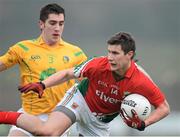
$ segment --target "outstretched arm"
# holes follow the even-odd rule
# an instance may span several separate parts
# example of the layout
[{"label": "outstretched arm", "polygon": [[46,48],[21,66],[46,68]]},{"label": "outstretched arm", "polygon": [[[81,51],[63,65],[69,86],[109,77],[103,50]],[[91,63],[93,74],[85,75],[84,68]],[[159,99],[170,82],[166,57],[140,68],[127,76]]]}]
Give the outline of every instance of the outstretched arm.
[{"label": "outstretched arm", "polygon": [[41,98],[43,94],[44,89],[49,87],[54,86],[58,84],[60,84],[71,79],[76,78],[73,71],[74,71],[74,68],[70,68],[72,69],[68,69],[61,71],[60,71],[52,75],[43,81],[40,82],[30,83],[24,86],[21,86],[17,89],[19,89],[21,93],[26,93],[32,90],[33,91],[39,94],[39,98]]},{"label": "outstretched arm", "polygon": [[73,71],[74,71],[74,68],[69,68],[71,69],[65,69],[67,70],[60,71],[52,75],[43,81],[42,80],[42,84],[43,82],[46,88],[54,86],[62,83],[71,79],[75,78]]}]

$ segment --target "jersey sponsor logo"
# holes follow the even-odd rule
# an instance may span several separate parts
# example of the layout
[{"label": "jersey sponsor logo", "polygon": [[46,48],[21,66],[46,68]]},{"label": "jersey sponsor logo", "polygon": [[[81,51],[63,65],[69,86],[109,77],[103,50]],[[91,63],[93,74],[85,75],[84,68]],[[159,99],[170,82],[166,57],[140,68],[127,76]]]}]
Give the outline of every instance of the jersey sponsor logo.
[{"label": "jersey sponsor logo", "polygon": [[138,104],[134,101],[132,100],[123,100],[122,103],[129,106],[134,107]]},{"label": "jersey sponsor logo", "polygon": [[38,55],[31,55],[31,59],[35,61],[36,60],[38,60],[42,58]]},{"label": "jersey sponsor logo", "polygon": [[112,104],[116,104],[122,101],[108,96],[105,94],[103,94],[105,93],[98,90],[96,90],[96,94],[99,98],[100,96],[100,99],[106,102],[108,102]]}]

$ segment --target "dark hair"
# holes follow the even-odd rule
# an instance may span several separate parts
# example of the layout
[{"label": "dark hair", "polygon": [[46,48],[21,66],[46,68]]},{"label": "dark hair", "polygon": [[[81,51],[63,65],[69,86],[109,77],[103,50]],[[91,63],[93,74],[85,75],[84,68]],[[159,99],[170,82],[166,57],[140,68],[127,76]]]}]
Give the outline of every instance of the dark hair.
[{"label": "dark hair", "polygon": [[132,59],[134,58],[135,54],[136,47],[135,45],[135,41],[133,37],[128,33],[124,32],[120,32],[116,34],[110,38],[107,42],[109,45],[120,45],[125,54],[126,54],[130,51],[133,51],[134,52],[134,56],[133,54]]},{"label": "dark hair", "polygon": [[48,15],[53,13],[54,14],[63,14],[65,18],[65,11],[60,5],[53,3],[51,4],[49,4],[43,7],[40,12],[40,20],[44,22],[48,19]]}]

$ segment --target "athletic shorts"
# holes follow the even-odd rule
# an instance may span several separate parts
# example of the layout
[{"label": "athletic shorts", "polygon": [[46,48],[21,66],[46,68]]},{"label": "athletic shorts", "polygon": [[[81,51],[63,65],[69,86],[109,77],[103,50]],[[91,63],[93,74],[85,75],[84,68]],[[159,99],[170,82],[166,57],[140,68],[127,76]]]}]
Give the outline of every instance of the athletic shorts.
[{"label": "athletic shorts", "polygon": [[[62,111],[62,107],[69,110],[71,114],[67,114],[71,119],[74,119],[73,122],[77,122],[76,125],[76,126],[78,133],[84,136],[109,136],[110,132],[109,123],[105,123],[99,120],[90,110],[87,104],[79,90],[75,85],[67,91],[64,97],[61,102],[57,105],[55,111],[61,111],[64,113],[66,114],[67,113],[63,111]],[[70,116],[73,116],[74,114],[75,118],[75,119]],[[73,112],[73,115],[72,114]]]},{"label": "athletic shorts", "polygon": [[[15,126],[12,126],[10,129],[9,133],[14,130],[18,130],[23,132],[24,133],[29,136],[34,136],[32,134],[27,131],[26,131],[23,129],[19,128]],[[43,114],[36,116],[38,117],[43,121],[47,121],[48,117],[48,114]],[[61,136],[66,137],[67,137],[69,133],[69,129]],[[27,113],[22,109],[24,108],[20,108],[18,111],[18,112],[25,113]]]}]

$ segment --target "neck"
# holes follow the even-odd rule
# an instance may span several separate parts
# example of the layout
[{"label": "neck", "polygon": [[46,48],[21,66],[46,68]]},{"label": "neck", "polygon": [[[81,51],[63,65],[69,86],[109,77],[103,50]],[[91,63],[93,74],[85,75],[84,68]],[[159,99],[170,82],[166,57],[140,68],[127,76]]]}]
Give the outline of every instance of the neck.
[{"label": "neck", "polygon": [[116,73],[114,70],[112,73],[114,78],[116,81],[120,81],[120,80],[124,79],[124,75],[119,75],[119,73]]}]

